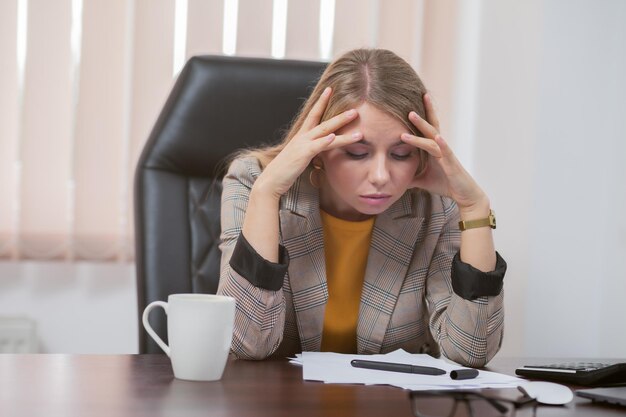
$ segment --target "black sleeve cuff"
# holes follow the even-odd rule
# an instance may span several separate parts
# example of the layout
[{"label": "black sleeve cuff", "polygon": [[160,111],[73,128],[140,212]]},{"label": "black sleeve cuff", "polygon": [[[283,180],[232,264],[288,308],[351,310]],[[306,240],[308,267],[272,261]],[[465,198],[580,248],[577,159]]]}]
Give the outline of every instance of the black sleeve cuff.
[{"label": "black sleeve cuff", "polygon": [[282,288],[283,283],[289,262],[289,257],[287,251],[284,246],[279,245],[279,263],[270,262],[257,253],[241,233],[235,246],[229,263],[232,269],[255,286],[264,289],[276,291]]},{"label": "black sleeve cuff", "polygon": [[460,252],[457,252],[452,262],[451,280],[453,289],[456,294],[465,299],[470,300],[483,296],[495,296],[500,294],[503,286],[503,280],[507,267],[507,265],[503,258],[496,252],[496,265],[495,270],[488,272],[483,272],[460,260]]}]

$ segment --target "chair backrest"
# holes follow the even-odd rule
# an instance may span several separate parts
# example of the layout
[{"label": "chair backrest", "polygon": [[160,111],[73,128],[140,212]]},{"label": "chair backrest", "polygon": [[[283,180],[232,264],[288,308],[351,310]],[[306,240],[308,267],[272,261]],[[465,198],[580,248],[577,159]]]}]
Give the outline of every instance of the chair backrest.
[{"label": "chair backrest", "polygon": [[[223,160],[235,150],[264,143],[274,143],[280,139],[325,67],[324,63],[253,58],[201,56],[191,58],[182,71],[147,141],[136,168],[134,193],[135,213],[136,264],[139,320],[139,353],[157,353],[162,351],[146,334],[141,323],[142,312],[148,303],[157,300],[166,300],[170,293],[215,293],[219,279],[220,253],[219,249],[221,177],[223,173]],[[166,316],[154,314],[150,321],[153,328],[166,341]]]}]

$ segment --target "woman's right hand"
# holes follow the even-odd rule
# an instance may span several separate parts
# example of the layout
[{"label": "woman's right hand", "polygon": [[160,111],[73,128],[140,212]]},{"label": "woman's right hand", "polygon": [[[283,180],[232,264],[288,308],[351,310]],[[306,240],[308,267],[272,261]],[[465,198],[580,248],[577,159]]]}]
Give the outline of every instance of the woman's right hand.
[{"label": "woman's right hand", "polygon": [[307,167],[315,156],[324,151],[348,145],[362,139],[362,133],[355,133],[351,135],[335,135],[334,132],[357,118],[359,113],[354,109],[348,110],[320,124],[321,118],[327,106],[332,92],[330,87],[327,87],[306,117],[301,127],[294,137],[290,140],[282,151],[269,163],[257,180],[254,187],[271,194],[277,199],[287,192],[299,176]]}]

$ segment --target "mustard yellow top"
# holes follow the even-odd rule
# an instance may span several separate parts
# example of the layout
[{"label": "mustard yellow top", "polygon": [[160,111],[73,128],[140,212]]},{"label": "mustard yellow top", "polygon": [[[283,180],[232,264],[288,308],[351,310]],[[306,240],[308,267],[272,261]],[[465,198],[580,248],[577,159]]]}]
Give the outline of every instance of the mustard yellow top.
[{"label": "mustard yellow top", "polygon": [[325,312],[321,346],[321,350],[343,353],[357,353],[356,333],[361,294],[375,217],[362,221],[355,222],[343,220],[332,216],[320,209],[324,235],[326,272],[329,297]]}]

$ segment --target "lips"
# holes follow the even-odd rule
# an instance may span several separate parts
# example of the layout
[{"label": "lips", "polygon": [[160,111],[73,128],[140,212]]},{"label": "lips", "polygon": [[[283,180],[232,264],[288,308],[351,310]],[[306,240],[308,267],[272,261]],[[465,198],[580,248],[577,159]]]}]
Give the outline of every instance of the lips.
[{"label": "lips", "polygon": [[360,199],[367,204],[373,206],[378,206],[383,205],[387,203],[391,197],[391,195],[385,194],[381,194],[375,193],[377,194],[370,194],[362,195],[361,194]]},{"label": "lips", "polygon": [[391,196],[387,194],[366,194],[368,195],[362,195],[361,197],[366,198],[377,199],[381,199],[388,198]]}]

